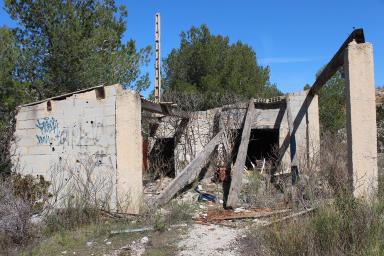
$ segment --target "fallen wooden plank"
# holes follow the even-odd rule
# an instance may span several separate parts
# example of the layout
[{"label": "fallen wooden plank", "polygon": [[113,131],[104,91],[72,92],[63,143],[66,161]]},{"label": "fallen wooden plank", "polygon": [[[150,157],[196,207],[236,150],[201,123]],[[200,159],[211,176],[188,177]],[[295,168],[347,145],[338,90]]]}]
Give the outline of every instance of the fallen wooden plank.
[{"label": "fallen wooden plank", "polygon": [[296,148],[296,143],[293,143],[292,145],[292,140],[295,140],[295,135],[293,131],[294,130],[293,128],[294,124],[293,123],[294,121],[292,113],[292,107],[291,109],[292,102],[291,104],[292,99],[288,94],[287,96],[287,109],[286,107],[287,115],[287,121],[289,130],[290,142],[289,140],[290,146],[291,162],[291,166],[296,166],[298,165],[297,160]]},{"label": "fallen wooden plank", "polygon": [[232,171],[230,188],[227,201],[226,206],[232,208],[236,208],[238,201],[238,196],[241,190],[243,169],[245,164],[247,153],[249,142],[251,132],[251,128],[254,118],[255,112],[254,99],[251,99],[248,108],[243,127],[241,142],[238,151],[236,160]]},{"label": "fallen wooden plank", "polygon": [[265,227],[268,226],[282,222],[293,218],[297,218],[298,217],[309,213],[315,210],[317,208],[312,208],[310,209],[296,213],[293,214],[282,218],[268,223],[261,225]]},{"label": "fallen wooden plank", "polygon": [[237,213],[233,212],[233,214],[230,214],[222,216],[217,216],[209,217],[208,215],[207,220],[210,221],[230,220],[241,219],[248,219],[261,218],[268,217],[285,213],[286,213],[292,210],[290,209],[282,209],[284,210],[279,210],[268,212],[243,212]]},{"label": "fallen wooden plank", "polygon": [[194,182],[200,173],[206,162],[209,158],[216,147],[222,140],[223,131],[220,131],[204,148],[175,178],[167,187],[157,198],[155,203],[158,205],[162,205],[166,203],[170,200],[181,190],[186,186]]}]

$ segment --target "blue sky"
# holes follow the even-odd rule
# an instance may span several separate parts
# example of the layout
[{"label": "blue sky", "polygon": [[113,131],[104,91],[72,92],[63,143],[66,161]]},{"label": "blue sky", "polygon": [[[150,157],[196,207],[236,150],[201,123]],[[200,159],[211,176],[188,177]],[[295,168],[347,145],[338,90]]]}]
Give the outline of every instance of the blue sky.
[{"label": "blue sky", "polygon": [[[124,36],[124,40],[135,39],[139,48],[154,44],[154,16],[156,12],[161,12],[162,40],[162,58],[166,57],[170,50],[179,46],[179,35],[181,31],[186,31],[193,25],[207,24],[213,34],[228,35],[232,43],[239,40],[250,45],[255,51],[260,65],[269,65],[271,69],[271,82],[276,83],[279,89],[285,92],[301,90],[306,83],[313,84],[316,72],[327,63],[354,27],[363,27],[365,32],[366,41],[373,43],[375,63],[375,81],[377,86],[384,86],[384,0],[368,0],[364,1],[348,0],[325,0],[319,1],[311,0],[271,1],[241,0],[137,0],[125,1],[117,0],[118,4],[125,4],[128,10],[127,31]],[[0,24],[12,27],[16,25],[2,9],[0,13]],[[153,84],[153,54],[152,60],[148,67],[143,67],[143,71],[148,71]]]}]

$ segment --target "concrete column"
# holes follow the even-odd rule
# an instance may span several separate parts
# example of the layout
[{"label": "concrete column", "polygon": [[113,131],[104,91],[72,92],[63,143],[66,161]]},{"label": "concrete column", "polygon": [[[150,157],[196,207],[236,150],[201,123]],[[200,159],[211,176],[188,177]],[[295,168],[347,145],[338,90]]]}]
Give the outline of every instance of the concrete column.
[{"label": "concrete column", "polygon": [[354,196],[359,198],[370,199],[374,196],[377,190],[378,184],[377,149],[376,117],[375,100],[374,70],[373,57],[373,49],[371,43],[365,43],[359,44],[352,42],[345,51],[344,56],[344,66],[346,78],[347,124],[348,158],[348,168]]},{"label": "concrete column", "polygon": [[133,91],[125,90],[119,85],[117,92],[116,103],[116,141],[117,175],[116,176],[117,184],[118,210],[121,212],[135,214],[139,213],[140,207],[142,204],[143,187],[142,180],[142,147],[141,124],[141,100],[139,94]]}]

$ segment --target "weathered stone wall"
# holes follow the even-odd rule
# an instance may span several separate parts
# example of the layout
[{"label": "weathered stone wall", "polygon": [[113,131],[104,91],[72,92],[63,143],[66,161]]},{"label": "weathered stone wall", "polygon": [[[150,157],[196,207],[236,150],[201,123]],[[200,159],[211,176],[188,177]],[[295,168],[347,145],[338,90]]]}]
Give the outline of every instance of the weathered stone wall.
[{"label": "weathered stone wall", "polygon": [[[20,107],[16,119],[16,130],[14,134],[15,139],[12,148],[14,166],[16,171],[24,174],[41,175],[53,182],[53,189],[60,190],[60,194],[70,192],[70,181],[91,173],[94,186],[102,187],[101,196],[108,200],[111,208],[116,210],[121,198],[118,194],[127,192],[127,187],[133,189],[132,193],[136,197],[141,196],[141,148],[140,120],[141,114],[140,98],[137,93],[123,90],[120,85],[104,87],[104,98],[96,97],[97,89],[72,94]],[[125,209],[129,212],[137,212],[138,208],[135,203]],[[120,141],[124,141],[126,146],[121,146]],[[126,173],[130,173],[130,177],[127,177]],[[138,176],[140,180],[138,184]]]},{"label": "weathered stone wall", "polygon": [[[176,141],[175,150],[175,161],[176,171],[179,172],[197,155],[217,132],[224,127],[226,130],[235,129],[241,129],[246,111],[246,107],[243,103],[236,106],[232,106],[196,112],[192,113],[191,118],[181,134],[180,138]],[[307,91],[286,94],[290,101],[293,119],[298,115],[300,110],[304,112],[304,117],[298,126],[295,133],[293,146],[298,157],[298,165],[306,164],[316,158],[317,159],[320,145],[318,105],[318,100],[316,95],[311,104],[302,107],[307,96]],[[283,103],[271,108],[265,107],[256,108],[256,117],[251,129],[279,129],[279,147],[281,147],[289,134],[289,128],[286,107]],[[181,118],[171,117],[165,117],[162,121],[157,129],[153,139],[160,138],[170,138],[174,137],[181,122]],[[291,147],[289,146],[283,153],[282,164],[284,172],[290,172],[291,160]]]}]

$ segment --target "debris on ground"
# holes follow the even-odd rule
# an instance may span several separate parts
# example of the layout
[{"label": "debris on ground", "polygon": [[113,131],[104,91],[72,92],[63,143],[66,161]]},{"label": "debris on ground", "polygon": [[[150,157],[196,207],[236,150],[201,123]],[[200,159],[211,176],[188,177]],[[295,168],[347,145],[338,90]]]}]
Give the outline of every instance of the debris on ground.
[{"label": "debris on ground", "polygon": [[147,200],[153,200],[171,183],[173,179],[169,177],[162,177],[160,178],[150,182],[147,182],[144,187],[144,194]]},{"label": "debris on ground", "polygon": [[134,256],[139,256],[144,255],[146,249],[145,246],[149,241],[149,237],[145,236],[144,237],[138,240],[134,241],[130,244],[124,246],[116,250],[115,250],[107,256],[114,256],[127,255],[124,253],[129,253],[129,255]]},{"label": "debris on ground", "polygon": [[[199,189],[199,187],[196,187],[195,190],[199,195],[198,197],[198,201],[201,202],[216,202],[216,196],[208,193],[201,192]],[[199,186],[201,186],[200,184]]]}]

